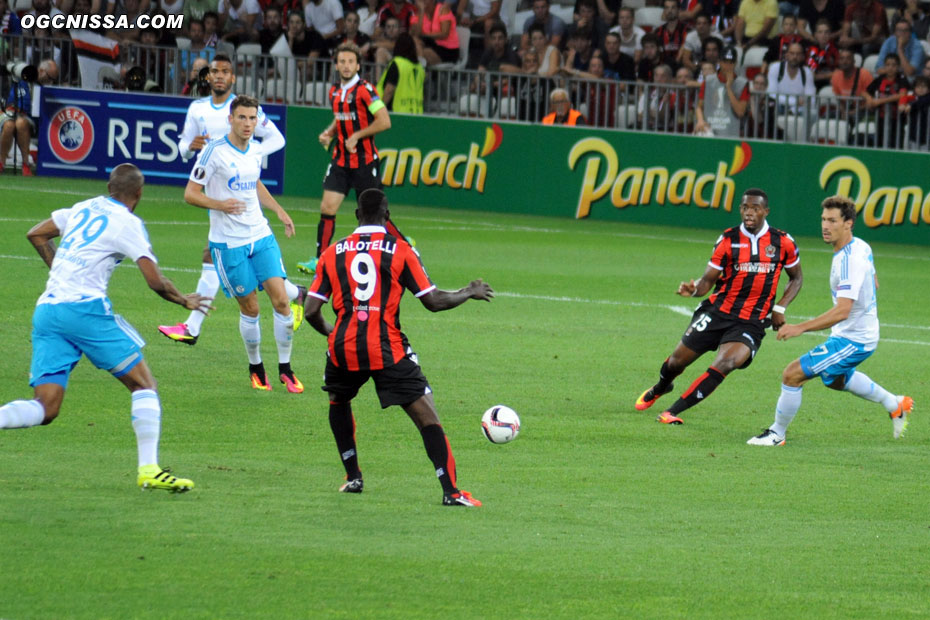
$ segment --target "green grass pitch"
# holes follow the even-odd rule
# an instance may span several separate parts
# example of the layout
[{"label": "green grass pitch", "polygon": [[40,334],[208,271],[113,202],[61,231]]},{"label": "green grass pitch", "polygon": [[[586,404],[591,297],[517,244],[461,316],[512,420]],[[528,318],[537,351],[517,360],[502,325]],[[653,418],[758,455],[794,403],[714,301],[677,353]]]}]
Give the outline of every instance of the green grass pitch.
[{"label": "green grass pitch", "polygon": [[[744,441],[771,422],[784,365],[820,341],[820,334],[777,343],[771,333],[750,369],[732,374],[708,401],[685,413],[685,426],[667,427],[632,407],[684,330],[694,302],[674,295],[678,282],[701,275],[719,232],[394,206],[393,217],[413,238],[436,285],[450,290],[482,276],[498,291],[493,303],[472,302],[446,313],[431,314],[407,295],[401,320],[436,395],[437,406],[457,459],[460,485],[485,503],[477,510],[442,508],[441,493],[418,434],[400,409],[380,410],[371,385],[355,400],[359,451],[367,488],[360,497],[336,493],[343,473],[330,432],[321,380],[326,342],[306,325],[296,334],[293,367],[308,389],[301,395],[250,391],[235,303],[222,298],[195,348],[169,342],[156,333],[156,325],[181,321],[187,312],[155,296],[132,264],[117,269],[109,288],[114,307],[148,339],[145,355],[160,384],[163,412],[161,463],[197,483],[185,496],[139,491],[135,485],[135,442],[129,419],[129,395],[119,383],[83,360],[73,374],[60,418],[48,427],[0,432],[0,618],[709,618],[930,618],[929,366],[928,248],[874,244],[883,342],[861,369],[894,392],[912,394],[918,406],[905,439],[895,441],[883,408],[810,382],[784,449],[748,447]],[[0,177],[3,353],[0,362],[0,403],[29,396],[30,316],[48,272],[23,235],[54,209],[106,191],[104,182]],[[180,188],[148,186],[137,214],[145,218],[160,264],[183,291],[194,290],[207,231],[207,214],[183,204]],[[831,252],[819,239],[801,238],[805,287],[789,311],[789,320],[818,315],[830,302],[827,277]],[[298,236],[289,240],[271,216],[288,266],[308,257],[316,240],[317,201],[282,198],[297,224]],[[480,433],[481,412],[499,402],[513,407],[522,416],[522,435],[510,445],[491,445]],[[262,301],[263,353],[270,368],[276,360],[268,298]],[[711,363],[707,356],[682,375],[668,403]],[[337,238],[354,228],[350,203],[337,220]]]}]

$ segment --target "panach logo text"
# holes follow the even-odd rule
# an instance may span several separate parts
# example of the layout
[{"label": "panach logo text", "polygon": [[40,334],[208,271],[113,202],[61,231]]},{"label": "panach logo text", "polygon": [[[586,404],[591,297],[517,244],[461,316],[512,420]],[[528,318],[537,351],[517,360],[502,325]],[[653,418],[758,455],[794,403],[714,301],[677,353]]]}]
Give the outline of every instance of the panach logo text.
[{"label": "panach logo text", "polygon": [[[881,226],[902,225],[906,218],[913,226],[922,222],[930,225],[930,191],[925,192],[918,186],[907,186],[903,187],[883,186],[873,189],[870,171],[860,160],[850,156],[839,156],[828,161],[821,170],[818,183],[825,191],[835,176],[837,180],[835,193],[852,199],[855,203],[857,212],[861,213],[863,222],[868,228],[877,228]],[[859,190],[854,194],[854,181]]]}]

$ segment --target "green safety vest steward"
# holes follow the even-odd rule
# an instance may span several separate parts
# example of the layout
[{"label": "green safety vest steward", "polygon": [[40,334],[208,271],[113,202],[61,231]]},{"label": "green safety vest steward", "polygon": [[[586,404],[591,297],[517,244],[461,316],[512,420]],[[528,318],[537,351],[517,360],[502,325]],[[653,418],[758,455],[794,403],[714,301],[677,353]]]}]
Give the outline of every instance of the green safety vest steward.
[{"label": "green safety vest steward", "polygon": [[[419,114],[423,114],[423,99],[425,76],[425,71],[419,63],[413,63],[405,58],[395,56],[392,61],[397,67],[399,76],[392,100],[392,111]],[[390,64],[378,80],[377,89],[379,96],[383,97],[385,80]]]}]

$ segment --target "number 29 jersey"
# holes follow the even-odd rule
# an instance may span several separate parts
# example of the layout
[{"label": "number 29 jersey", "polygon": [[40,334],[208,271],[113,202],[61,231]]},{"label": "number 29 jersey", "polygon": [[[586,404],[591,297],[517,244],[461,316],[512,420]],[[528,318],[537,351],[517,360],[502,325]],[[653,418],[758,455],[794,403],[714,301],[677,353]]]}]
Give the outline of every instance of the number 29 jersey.
[{"label": "number 29 jersey", "polygon": [[425,295],[436,288],[427,274],[418,254],[408,243],[389,234],[380,226],[360,226],[348,237],[330,246],[321,256],[309,294],[324,301],[332,300],[336,321],[328,340],[328,350],[331,361],[338,367],[351,371],[379,370],[396,364],[407,355],[408,342],[400,327],[399,306],[404,290],[410,290],[417,298]]}]

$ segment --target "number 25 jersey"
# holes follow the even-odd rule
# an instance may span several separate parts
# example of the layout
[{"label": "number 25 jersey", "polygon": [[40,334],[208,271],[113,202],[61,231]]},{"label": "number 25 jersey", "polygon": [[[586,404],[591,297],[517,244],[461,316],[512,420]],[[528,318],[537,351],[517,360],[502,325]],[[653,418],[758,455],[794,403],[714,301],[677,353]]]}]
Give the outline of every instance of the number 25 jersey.
[{"label": "number 25 jersey", "polygon": [[328,348],[331,361],[338,367],[351,371],[384,369],[401,361],[407,353],[408,342],[400,327],[399,306],[404,290],[409,290],[418,298],[436,289],[427,274],[418,254],[408,243],[389,234],[380,226],[360,226],[348,237],[330,246],[321,256],[309,294],[324,301],[331,300],[337,316],[333,332],[329,335]]}]

